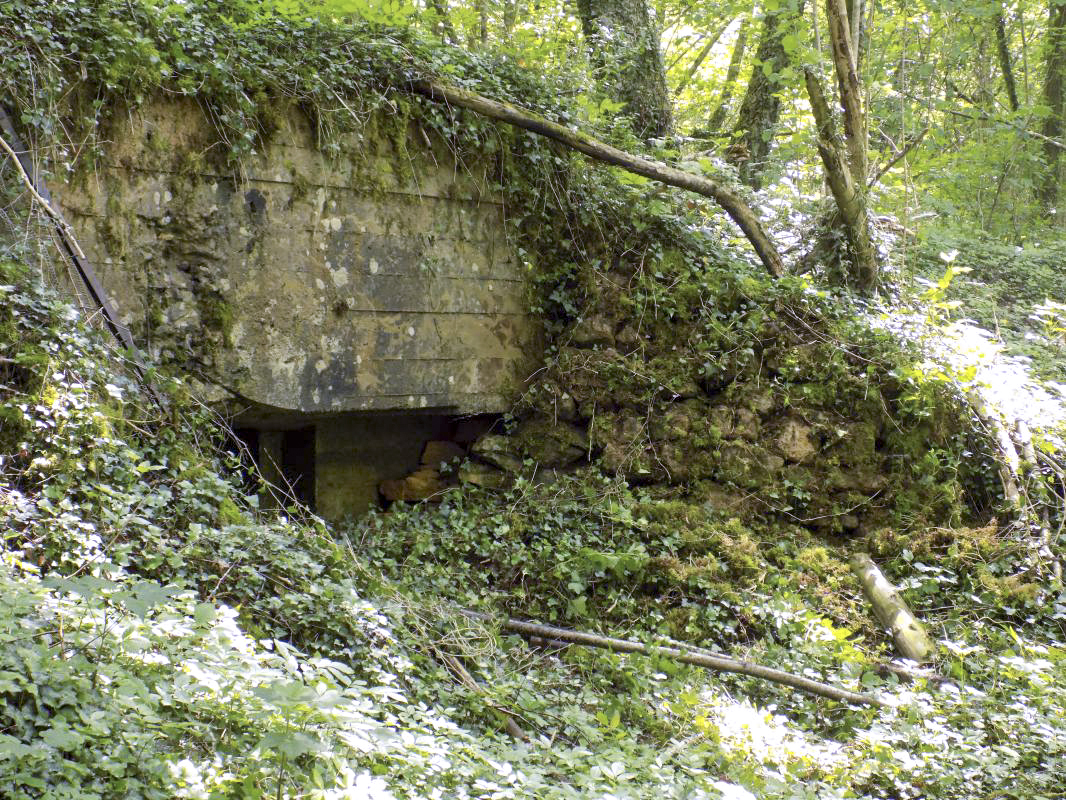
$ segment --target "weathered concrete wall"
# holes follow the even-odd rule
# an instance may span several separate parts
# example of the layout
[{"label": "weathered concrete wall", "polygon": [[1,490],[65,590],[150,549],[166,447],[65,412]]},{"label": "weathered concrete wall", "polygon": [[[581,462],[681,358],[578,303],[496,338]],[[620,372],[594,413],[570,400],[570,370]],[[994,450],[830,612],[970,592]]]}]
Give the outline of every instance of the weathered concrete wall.
[{"label": "weathered concrete wall", "polygon": [[208,165],[216,137],[199,107],[190,102],[158,101],[114,127],[106,160],[84,185],[57,188],[56,195],[126,324],[155,356],[184,365],[257,404],[306,413],[374,409],[448,409],[463,413],[506,409],[509,392],[528,372],[537,337],[526,308],[523,272],[506,241],[503,206],[488,190],[487,165],[463,163],[420,131],[349,138],[332,161],[317,149],[309,122],[298,110],[279,114],[279,128],[239,183]]}]

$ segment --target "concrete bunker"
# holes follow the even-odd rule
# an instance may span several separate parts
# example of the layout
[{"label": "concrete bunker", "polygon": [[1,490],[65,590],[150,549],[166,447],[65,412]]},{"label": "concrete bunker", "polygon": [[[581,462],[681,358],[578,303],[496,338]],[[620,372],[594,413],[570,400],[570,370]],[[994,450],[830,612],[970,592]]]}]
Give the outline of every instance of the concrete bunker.
[{"label": "concrete bunker", "polygon": [[431,500],[456,482],[459,466],[474,442],[500,425],[499,414],[455,415],[442,411],[350,412],[339,414],[304,415],[252,407],[235,416],[231,430],[263,479],[281,491],[261,495],[265,505],[280,505],[294,499],[329,520],[354,516],[395,501]]},{"label": "concrete bunker", "polygon": [[236,415],[233,422],[266,471],[328,519],[359,512],[377,503],[381,484],[419,470],[427,442],[455,442],[462,420],[506,412],[540,352],[538,331],[527,308],[527,274],[509,241],[504,204],[494,186],[494,164],[457,165],[453,152],[430,132],[412,128],[405,136],[374,134],[375,125],[341,142],[339,156],[328,157],[317,149],[311,125],[300,109],[278,114],[279,127],[238,179],[204,159],[216,136],[200,107],[190,101],[160,99],[117,121],[97,170],[76,185],[59,186],[53,191],[119,315],[141,347],[199,383],[199,394]]}]

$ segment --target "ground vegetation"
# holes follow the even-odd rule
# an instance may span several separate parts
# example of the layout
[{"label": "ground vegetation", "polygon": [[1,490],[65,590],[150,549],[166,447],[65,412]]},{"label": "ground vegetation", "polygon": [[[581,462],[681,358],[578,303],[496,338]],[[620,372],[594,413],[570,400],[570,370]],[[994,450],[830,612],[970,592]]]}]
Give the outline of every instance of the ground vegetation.
[{"label": "ground vegetation", "polygon": [[[1058,798],[1066,771],[1066,596],[1056,567],[1063,553],[1061,443],[1053,414],[1040,421],[986,398],[986,365],[958,346],[963,313],[988,326],[1002,319],[1003,344],[1058,377],[1064,319],[1054,235],[1039,194],[1047,166],[1038,62],[1054,28],[1036,5],[920,9],[852,3],[843,40],[893,43],[850,51],[868,130],[860,186],[879,271],[855,296],[855,252],[822,190],[818,123],[804,107],[806,76],[831,63],[822,6],[809,6],[778,39],[786,63],[751,55],[738,41],[751,7],[659,3],[667,79],[692,71],[674,101],[676,138],[648,143],[592,73],[581,25],[561,4],[468,3],[15,1],[0,9],[0,92],[48,175],[75,182],[107,154],[110,121],[159,95],[186,95],[209,111],[216,135],[197,156],[241,179],[241,164],[273,133],[278,105],[298,107],[312,120],[320,148],[335,153],[340,132],[390,137],[402,146],[432,133],[460,154],[492,163],[546,339],[542,368],[517,397],[508,424],[455,466],[458,486],[435,498],[328,527],[290,498],[267,511],[226,445],[224,424],[175,375],[130,369],[129,356],[43,284],[66,266],[52,239],[52,224],[9,160],[0,167],[0,509],[5,531],[0,573],[0,771],[11,794],[27,797],[365,798],[488,797]],[[434,82],[522,108],[609,145],[726,187],[757,213],[791,269],[768,272],[716,205],[627,170],[597,166],[563,142],[424,96]],[[706,122],[712,94],[735,53],[772,79],[781,108],[758,195],[738,187]],[[937,648],[925,665],[897,659],[848,562],[866,556],[892,581]],[[842,703],[736,673],[713,674],[670,657],[678,649],[761,664],[878,699],[874,705]],[[643,652],[625,655],[507,631],[505,616],[639,642]],[[967,51],[975,36],[988,58]]]}]

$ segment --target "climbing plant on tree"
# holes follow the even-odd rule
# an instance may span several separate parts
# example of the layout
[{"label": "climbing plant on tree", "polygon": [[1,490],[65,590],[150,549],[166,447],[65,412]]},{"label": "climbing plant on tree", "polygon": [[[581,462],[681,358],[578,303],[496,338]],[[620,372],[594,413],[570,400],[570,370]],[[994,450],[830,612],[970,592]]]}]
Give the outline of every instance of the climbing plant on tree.
[{"label": "climbing plant on tree", "polygon": [[666,83],[660,41],[661,30],[653,12],[645,0],[577,0],[586,43],[595,72],[607,95],[624,105],[622,111],[631,122],[637,136],[644,139],[663,136],[672,129],[671,99]]},{"label": "climbing plant on tree", "polygon": [[[783,71],[789,59],[789,53],[797,49],[797,26],[803,15],[806,0],[789,0],[781,5],[765,9],[761,26],[762,30],[748,85],[739,109],[727,155],[737,167],[743,181],[757,190],[761,184],[761,174],[765,170],[781,113],[781,100],[779,95],[784,83]],[[738,49],[744,41],[738,35]]]}]

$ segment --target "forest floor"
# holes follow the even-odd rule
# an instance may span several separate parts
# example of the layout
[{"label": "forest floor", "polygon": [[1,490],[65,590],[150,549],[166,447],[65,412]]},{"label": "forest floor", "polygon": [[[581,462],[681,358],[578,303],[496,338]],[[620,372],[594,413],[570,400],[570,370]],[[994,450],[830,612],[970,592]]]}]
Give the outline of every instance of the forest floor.
[{"label": "forest floor", "polygon": [[[1013,409],[977,412],[966,387],[1001,388],[1019,377],[1019,363],[993,359],[979,371],[952,313],[996,331],[1047,380],[1064,381],[1057,250],[962,246],[957,264],[974,270],[946,278],[940,240],[926,246],[926,279],[908,313],[921,316],[920,334],[907,340],[848,293],[796,276],[771,282],[709,205],[666,198],[655,185],[585,165],[568,152],[453,110],[419,105],[400,91],[432,67],[544,110],[566,93],[491,57],[430,49],[395,32],[250,22],[254,35],[197,7],[168,15],[142,3],[137,37],[66,2],[24,8],[36,44],[3,59],[0,76],[51,152],[66,147],[48,132],[102,130],[103,97],[124,109],[159,91],[210,93],[231,168],[256,145],[233,131],[267,131],[277,98],[315,109],[324,143],[354,120],[380,119],[393,137],[419,126],[467,158],[498,158],[517,244],[535,265],[532,309],[545,322],[545,364],[518,403],[501,445],[515,458],[470,457],[501,480],[496,489],[464,483],[434,499],[330,526],[298,506],[268,512],[225,446],[225,424],[164,369],[149,370],[163,406],[144,393],[124,357],[39,282],[41,264],[58,266],[52,240],[5,166],[0,259],[0,591],[0,791],[19,798],[369,798],[1060,798],[1066,796],[1066,594],[1053,569],[1064,548],[1057,389],[1028,395]],[[900,662],[847,563],[855,553],[871,554],[937,643],[928,665]],[[1007,503],[995,424],[1010,425],[1028,417],[1043,465],[1019,475],[1029,495],[1045,498],[1034,519]],[[877,700],[842,702],[752,677],[677,663],[666,648],[698,648],[774,668]],[[509,617],[639,641],[643,655],[526,639],[502,629]],[[967,361],[945,358],[944,342],[958,333]],[[158,65],[174,40],[184,43],[172,69]],[[1050,542],[1033,532],[1046,510]],[[220,70],[217,51],[243,54]],[[122,57],[96,58],[101,41]]]}]

